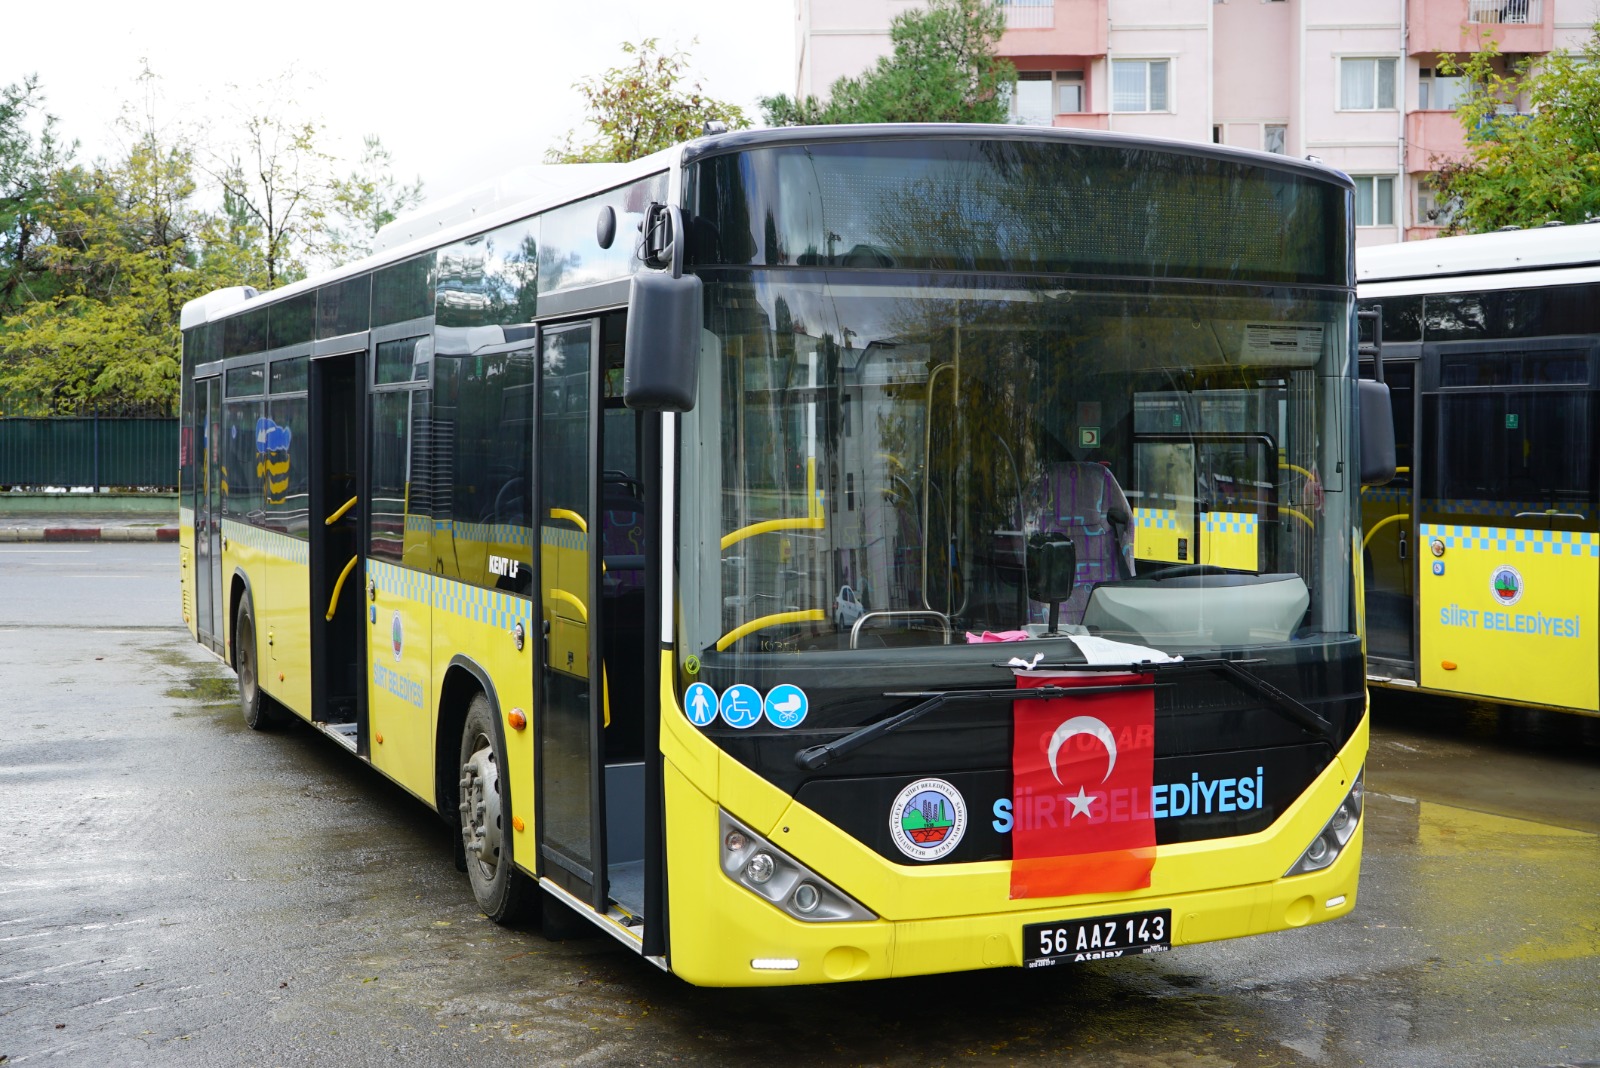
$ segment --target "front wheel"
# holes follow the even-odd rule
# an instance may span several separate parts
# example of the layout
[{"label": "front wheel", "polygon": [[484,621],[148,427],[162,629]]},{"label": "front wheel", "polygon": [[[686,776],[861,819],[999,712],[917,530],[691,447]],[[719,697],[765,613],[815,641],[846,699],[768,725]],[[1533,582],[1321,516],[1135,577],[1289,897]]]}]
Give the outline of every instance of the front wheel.
[{"label": "front wheel", "polygon": [[460,749],[460,782],[459,825],[465,852],[466,868],[478,907],[495,923],[509,923],[520,917],[532,896],[532,882],[515,867],[510,830],[509,792],[505,777],[504,746],[487,697],[480,693],[472,699],[464,722]]}]

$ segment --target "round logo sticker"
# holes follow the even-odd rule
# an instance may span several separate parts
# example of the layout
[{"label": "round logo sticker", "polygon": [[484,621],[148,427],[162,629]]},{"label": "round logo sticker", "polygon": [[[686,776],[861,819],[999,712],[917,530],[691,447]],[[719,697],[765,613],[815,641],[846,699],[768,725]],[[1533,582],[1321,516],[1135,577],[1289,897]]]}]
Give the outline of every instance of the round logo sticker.
[{"label": "round logo sticker", "polygon": [[782,729],[791,729],[799,725],[806,717],[808,710],[808,698],[802,689],[790,684],[780,684],[772,689],[768,694],[765,701],[765,713],[768,720],[773,725]]},{"label": "round logo sticker", "polygon": [[1501,566],[1494,571],[1491,577],[1491,589],[1496,603],[1507,607],[1518,603],[1523,593],[1523,581],[1521,575],[1515,568],[1508,566]]},{"label": "round logo sticker", "polygon": [[719,708],[722,718],[729,726],[739,729],[747,729],[759,721],[763,713],[763,701],[759,692],[749,685],[738,683],[727,688],[720,697]]},{"label": "round logo sticker", "polygon": [[403,626],[401,612],[397,609],[393,614],[391,627],[392,645],[394,658],[398,661],[402,659],[403,643]]},{"label": "round logo sticker", "polygon": [[964,799],[958,790],[943,779],[929,778],[913,782],[902,790],[895,800],[890,815],[891,835],[897,848],[908,857],[920,861],[932,861],[949,854],[960,843],[966,827],[967,815]]}]

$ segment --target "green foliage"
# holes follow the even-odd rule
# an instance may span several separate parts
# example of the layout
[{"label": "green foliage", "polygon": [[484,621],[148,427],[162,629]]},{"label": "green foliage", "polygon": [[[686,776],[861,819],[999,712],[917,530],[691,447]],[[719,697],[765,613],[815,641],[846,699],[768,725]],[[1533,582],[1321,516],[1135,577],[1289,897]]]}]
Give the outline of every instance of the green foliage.
[{"label": "green foliage", "polygon": [[360,164],[341,178],[335,158],[321,147],[323,129],[310,119],[289,119],[270,109],[244,117],[236,149],[204,168],[192,137],[164,132],[154,117],[154,76],[146,69],[140,78],[146,108],[121,123],[130,147],[117,161],[77,167],[54,136],[53,120],[39,115],[39,88],[33,79],[0,91],[0,415],[175,413],[181,344],[179,321],[183,304],[218,288],[241,285],[267,289],[301,276],[310,260],[327,262],[364,253],[373,231],[420,200],[420,184],[398,186],[389,176],[390,157],[376,137],[368,137]]},{"label": "green foliage", "polygon": [[890,30],[893,51],[860,76],[839,78],[831,87],[826,103],[810,96],[795,100],[783,95],[760,99],[767,123],[775,126],[850,123],[908,122],[1007,122],[1008,93],[1016,78],[1014,66],[994,53],[1005,26],[1003,9],[991,0],[931,0],[925,9],[911,10],[894,17]]},{"label": "green foliage", "polygon": [[408,185],[397,184],[392,172],[392,157],[375,134],[364,137],[361,158],[347,176],[333,179],[330,185],[327,229],[329,249],[336,259],[351,259],[369,255],[372,249],[372,239],[380,229],[405,212],[415,208],[422,202],[422,183],[420,178]]},{"label": "green foliage", "polygon": [[708,121],[721,121],[731,130],[747,127],[750,122],[738,106],[706,96],[698,82],[683,86],[690,58],[684,50],[662,51],[654,37],[635,43],[623,43],[622,50],[634,60],[574,84],[586,104],[593,135],[584,145],[573,145],[578,131],[568,131],[561,147],[548,150],[545,159],[550,163],[627,162],[700,135]]},{"label": "green foliage", "polygon": [[1597,22],[1589,39],[1578,52],[1558,51],[1507,67],[1492,38],[1485,49],[1460,62],[1449,56],[1440,56],[1439,70],[1466,77],[1472,90],[1456,110],[1466,132],[1467,154],[1461,162],[1444,162],[1432,183],[1440,202],[1454,202],[1455,209],[1448,232],[1487,232],[1506,226],[1534,226],[1550,221],[1577,223],[1600,215],[1600,26]]},{"label": "green foliage", "polygon": [[[44,268],[43,255],[53,237],[45,219],[52,205],[72,190],[61,181],[61,173],[70,162],[75,146],[61,144],[55,133],[56,118],[43,111],[43,96],[36,77],[29,77],[20,82],[0,88],[0,318],[17,310],[22,304],[51,293],[50,278]],[[37,123],[41,128],[36,135],[30,127]]]}]

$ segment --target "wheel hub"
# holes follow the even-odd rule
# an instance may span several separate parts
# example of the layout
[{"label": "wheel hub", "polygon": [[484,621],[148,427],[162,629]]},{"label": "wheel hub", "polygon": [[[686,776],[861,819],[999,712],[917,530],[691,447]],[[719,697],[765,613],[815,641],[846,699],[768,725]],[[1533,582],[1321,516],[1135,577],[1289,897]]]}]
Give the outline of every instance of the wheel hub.
[{"label": "wheel hub", "polygon": [[498,864],[501,844],[501,805],[498,784],[498,770],[492,747],[483,739],[479,739],[481,745],[462,766],[461,789],[461,830],[466,853],[492,872]]}]

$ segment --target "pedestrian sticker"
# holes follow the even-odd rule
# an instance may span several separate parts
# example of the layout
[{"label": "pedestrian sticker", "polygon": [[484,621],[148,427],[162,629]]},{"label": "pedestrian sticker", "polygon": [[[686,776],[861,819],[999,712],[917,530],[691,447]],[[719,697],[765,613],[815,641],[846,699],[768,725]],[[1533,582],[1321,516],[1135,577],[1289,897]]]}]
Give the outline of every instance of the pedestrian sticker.
[{"label": "pedestrian sticker", "polygon": [[791,729],[799,725],[806,717],[808,710],[808,698],[800,688],[789,684],[782,684],[773,688],[766,697],[765,708],[766,717],[773,726],[784,729]]},{"label": "pedestrian sticker", "polygon": [[697,726],[704,727],[714,722],[718,714],[719,700],[715,690],[710,686],[700,681],[690,685],[685,692],[684,705],[687,718]]},{"label": "pedestrian sticker", "polygon": [[720,699],[720,713],[723,719],[729,726],[739,729],[749,728],[761,719],[763,712],[763,700],[758,691],[746,684],[736,684],[725,690]]}]

